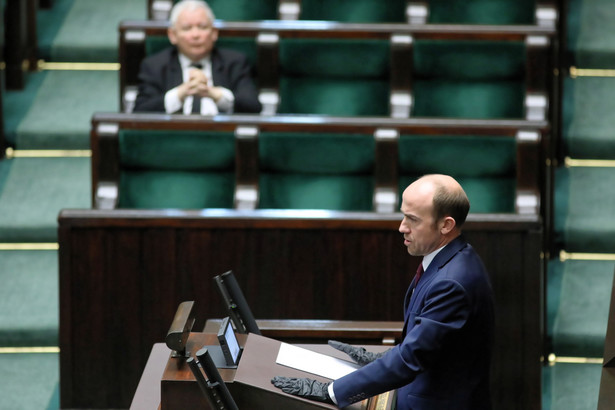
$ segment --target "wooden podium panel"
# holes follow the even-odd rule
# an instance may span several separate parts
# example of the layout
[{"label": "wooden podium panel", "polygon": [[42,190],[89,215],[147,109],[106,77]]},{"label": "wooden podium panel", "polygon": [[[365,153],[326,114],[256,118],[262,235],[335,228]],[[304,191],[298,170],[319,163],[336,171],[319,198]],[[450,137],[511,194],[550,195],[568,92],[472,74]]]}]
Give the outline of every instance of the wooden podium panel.
[{"label": "wooden podium panel", "polygon": [[[244,349],[237,369],[218,369],[239,409],[278,409],[293,410],[316,409],[338,409],[335,406],[305,399],[284,393],[272,384],[271,380],[274,376],[307,377],[325,382],[330,380],[325,378],[277,364],[276,359],[282,342],[255,334],[243,335],[238,334],[238,341]],[[160,382],[160,410],[209,409],[207,401],[200,390],[184,358],[169,357]],[[390,392],[358,403],[347,408],[354,410],[390,409],[394,394]],[[191,333],[187,343],[187,350],[192,356],[205,345],[217,345],[216,334]],[[326,345],[301,345],[305,348],[344,359],[349,359],[346,355]],[[375,351],[385,350],[389,347],[379,346],[369,346],[370,350]]]},{"label": "wooden podium panel", "polygon": [[[284,393],[270,382],[274,376],[299,377],[307,377],[324,382],[331,380],[319,376],[277,364],[276,359],[282,342],[254,334],[249,334],[245,346],[243,354],[234,379],[236,393],[234,396],[239,408],[276,408],[294,410],[318,408],[337,409],[337,406],[313,401]],[[366,410],[374,408],[390,409],[394,393],[390,392],[358,403],[346,408],[358,410]],[[304,347],[330,355],[348,359],[344,354],[326,345],[322,346],[305,345]],[[385,350],[389,347],[375,346],[369,350]]]},{"label": "wooden podium panel", "polygon": [[[184,357],[174,357],[170,356],[161,379],[161,410],[184,409],[192,408],[201,409],[209,409],[208,403],[200,389]],[[216,334],[195,333],[191,333],[186,344],[186,351],[189,352],[190,356],[195,357],[195,353],[205,346],[214,345],[218,345]],[[221,376],[233,394],[232,385],[235,375],[235,369],[218,369]],[[240,346],[244,346],[247,335],[241,334],[237,334],[238,341]]]}]

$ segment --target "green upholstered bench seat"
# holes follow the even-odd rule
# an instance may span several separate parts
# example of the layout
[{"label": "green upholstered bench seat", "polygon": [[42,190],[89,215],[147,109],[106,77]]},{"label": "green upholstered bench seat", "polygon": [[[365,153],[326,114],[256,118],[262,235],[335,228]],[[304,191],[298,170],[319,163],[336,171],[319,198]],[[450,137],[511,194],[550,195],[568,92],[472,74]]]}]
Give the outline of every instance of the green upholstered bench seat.
[{"label": "green upholstered bench seat", "polygon": [[372,210],[374,185],[373,177],[374,155],[374,139],[365,135],[342,134],[298,133],[291,134],[270,132],[261,134],[259,138],[259,152],[260,170],[259,189],[260,193],[259,208],[316,209],[366,211]]},{"label": "green upholstered bench seat", "polygon": [[395,22],[402,23],[406,21],[405,9],[406,5],[406,0],[388,0],[384,2],[380,0],[301,0],[301,8],[299,18],[303,20],[321,20],[358,23],[376,23]]},{"label": "green upholstered bench seat", "polygon": [[389,114],[389,98],[390,44],[388,40],[281,39],[279,47],[279,67],[280,113],[309,114],[321,114],[337,116],[385,116]]},{"label": "green upholstered bench seat", "polygon": [[479,118],[491,119],[504,118],[524,118],[526,52],[524,42],[472,41],[429,40],[417,40],[414,45],[413,87],[415,106],[412,112],[412,116],[425,117]]},{"label": "green upholstered bench seat", "polygon": [[235,167],[235,138],[232,132],[171,131],[149,130],[120,130],[119,136],[120,165],[121,163],[119,208],[232,208],[235,185],[234,171]]},{"label": "green upholstered bench seat", "polygon": [[474,0],[470,1],[462,0],[426,0],[429,11],[428,22],[431,23],[450,24],[496,24],[500,25],[505,24],[535,24],[536,0]]},{"label": "green upholstered bench seat", "polygon": [[57,346],[58,342],[59,311],[58,298],[58,267],[57,250],[2,250],[0,254],[0,317],[0,346]]},{"label": "green upholstered bench seat", "polygon": [[[220,37],[216,43],[217,47],[232,49],[241,53],[244,54],[252,66],[256,66],[257,54],[257,46],[254,37],[248,37],[234,36],[232,37]],[[171,46],[171,44],[167,36],[148,36],[145,40],[145,51],[147,57]]]},{"label": "green upholstered bench seat", "polygon": [[[279,0],[207,0],[208,5],[210,6],[215,15],[216,19],[220,20],[239,21],[264,20],[273,20],[278,18],[278,8]],[[174,0],[173,3],[176,3],[180,0]]]},{"label": "green upholstered bench seat", "polygon": [[421,175],[431,173],[445,173],[453,176],[461,183],[471,202],[471,213],[509,213],[515,211],[516,177],[516,142],[512,139],[495,136],[491,137],[456,136],[408,136],[402,135],[399,142],[400,194],[408,184]]}]

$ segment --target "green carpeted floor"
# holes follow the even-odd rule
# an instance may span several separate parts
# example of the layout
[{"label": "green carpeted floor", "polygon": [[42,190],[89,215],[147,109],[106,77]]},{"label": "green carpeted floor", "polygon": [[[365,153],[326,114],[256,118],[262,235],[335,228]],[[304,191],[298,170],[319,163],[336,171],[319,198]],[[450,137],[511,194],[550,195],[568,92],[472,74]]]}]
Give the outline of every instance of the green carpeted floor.
[{"label": "green carpeted floor", "polygon": [[25,87],[23,90],[5,91],[3,97],[3,109],[5,136],[8,144],[15,147],[17,129],[28,112],[30,107],[33,103],[38,91],[48,72],[33,72],[26,75]]},{"label": "green carpeted floor", "polygon": [[557,170],[555,180],[555,229],[560,242],[566,251],[573,252],[615,253],[615,183],[615,168],[599,167],[581,167],[567,168],[563,167]]},{"label": "green carpeted floor", "polygon": [[564,81],[562,114],[563,120],[563,136],[566,147],[566,154],[573,158],[606,159],[615,159],[615,130],[613,118],[613,112],[615,112],[615,78],[603,77],[583,77],[573,78],[567,77]]},{"label": "green carpeted floor", "polygon": [[615,23],[615,3],[611,0],[567,0],[570,12],[567,21],[567,52],[572,65],[582,68],[615,68]]},{"label": "green carpeted floor", "polygon": [[602,357],[608,316],[615,261],[593,261],[571,260],[566,262],[552,261],[549,266],[548,313],[550,332],[553,336],[553,352],[558,356],[587,357]]},{"label": "green carpeted floor", "polygon": [[59,408],[58,384],[59,380],[59,353],[20,353],[18,354],[0,354],[0,373],[2,377],[0,384],[0,410],[55,410]]},{"label": "green carpeted floor", "polygon": [[58,268],[57,251],[46,250],[18,250],[10,251],[2,250],[0,254],[0,310],[0,346],[58,346],[58,316],[59,312],[58,299]]},{"label": "green carpeted floor", "polygon": [[10,160],[6,160],[10,166],[6,181],[0,195],[0,242],[55,242],[57,238],[57,217],[60,210],[66,208],[87,208],[91,206],[90,195],[90,167],[89,158],[18,158]]},{"label": "green carpeted floor", "polygon": [[34,100],[18,126],[16,130],[16,146],[20,149],[89,149],[89,143],[90,121],[93,113],[97,111],[113,112],[119,110],[119,80],[117,71],[51,71],[46,73],[35,95]]},{"label": "green carpeted floor", "polygon": [[72,4],[65,17],[61,26],[51,42],[49,54],[51,61],[70,62],[118,62],[117,50],[118,32],[117,28],[120,21],[125,20],[142,20],[146,18],[147,12],[147,0],[73,0]]},{"label": "green carpeted floor", "polygon": [[[19,149],[89,149],[90,118],[95,111],[116,111],[119,107],[117,71],[47,71],[27,74],[25,91],[4,93],[4,117],[8,141]],[[88,158],[18,158],[0,161],[0,242],[54,242],[57,238],[57,215],[62,208],[90,208],[90,171]],[[548,331],[557,355],[601,356],[604,340],[605,318],[614,262],[551,261],[548,276]],[[57,343],[58,294],[57,289],[57,251],[0,251],[0,324],[0,346],[48,346]],[[39,11],[39,55],[47,61],[92,62],[117,62],[118,23],[124,19],[145,19],[147,0],[54,0],[52,9]],[[615,168],[560,168],[556,173],[556,225],[561,246],[567,251],[588,252],[615,252],[615,194],[614,190]],[[615,159],[615,98],[615,78],[566,78],[563,92],[563,130],[566,153],[574,158]],[[0,410],[58,409],[58,354],[0,354]],[[615,68],[615,2],[610,0],[570,0],[568,48],[571,61],[580,68]],[[600,375],[600,365],[558,363],[544,369],[543,410],[595,409]]]},{"label": "green carpeted floor", "polygon": [[597,406],[601,372],[602,366],[599,364],[581,364],[560,363],[543,368],[543,405],[543,410],[595,410]]}]

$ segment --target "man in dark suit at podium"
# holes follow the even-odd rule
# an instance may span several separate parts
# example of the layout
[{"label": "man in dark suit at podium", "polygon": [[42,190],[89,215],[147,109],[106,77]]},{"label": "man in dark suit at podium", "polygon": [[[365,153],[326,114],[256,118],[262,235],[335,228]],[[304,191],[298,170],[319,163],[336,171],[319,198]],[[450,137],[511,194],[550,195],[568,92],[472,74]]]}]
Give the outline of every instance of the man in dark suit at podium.
[{"label": "man in dark suit at podium", "polygon": [[245,56],[235,51],[214,47],[218,37],[218,31],[213,25],[215,17],[209,6],[202,0],[182,0],[175,5],[171,12],[168,33],[169,40],[174,46],[146,58],[142,61],[139,74],[139,85],[134,112],[157,112],[211,115],[222,113],[229,114],[237,112],[248,113],[258,113],[262,109],[258,99],[258,93],[253,80],[252,69]]},{"label": "man in dark suit at podium", "polygon": [[329,342],[332,346],[347,353],[363,367],[329,384],[309,379],[276,377],[271,381],[285,392],[312,399],[336,404],[341,407],[397,388],[396,407],[401,410],[484,410],[491,409],[489,372],[494,330],[494,309],[493,294],[487,272],[479,256],[461,234],[461,228],[469,211],[469,201],[461,186],[452,177],[441,175],[427,175],[417,180],[404,191],[401,209],[403,216],[399,229],[404,238],[404,244],[411,255],[423,256],[422,262],[407,291],[404,306],[404,326],[401,343],[383,354],[375,354],[340,342]]}]

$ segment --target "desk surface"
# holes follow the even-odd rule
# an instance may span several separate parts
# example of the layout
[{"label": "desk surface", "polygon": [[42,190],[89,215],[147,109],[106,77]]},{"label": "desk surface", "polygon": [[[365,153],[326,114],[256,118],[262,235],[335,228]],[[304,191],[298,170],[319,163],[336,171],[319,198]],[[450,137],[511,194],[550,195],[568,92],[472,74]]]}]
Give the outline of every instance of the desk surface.
[{"label": "desk surface", "polygon": [[[279,346],[280,342],[255,335],[249,335],[255,348],[266,354],[250,355],[244,355],[236,374],[230,374],[236,372],[221,371],[221,374],[226,381],[230,376],[236,382],[250,384],[259,389],[277,394],[283,394],[270,383],[270,379],[276,375],[310,377],[325,381],[326,379],[301,372],[297,370],[275,364],[276,349],[270,348]],[[155,343],[152,349],[131,404],[130,410],[156,410],[161,408],[161,380],[169,375],[168,367],[171,350],[163,343]],[[332,356],[347,359],[345,354],[334,349],[327,345],[299,345],[305,348]],[[367,401],[353,405],[351,409],[359,410],[371,408]],[[193,376],[187,372],[179,371],[176,377],[187,380]],[[196,341],[213,335],[193,334],[190,339]],[[315,402],[305,401],[318,407],[329,408],[333,409],[337,407]],[[386,350],[388,346],[369,346],[370,350],[375,351]],[[382,395],[381,400],[388,400],[387,395]],[[244,345],[245,339],[239,342]]]},{"label": "desk surface", "polygon": [[131,404],[130,410],[141,410],[158,409],[161,401],[161,395],[160,382],[169,357],[170,357],[171,350],[167,347],[165,343],[154,344],[144,370]]}]

